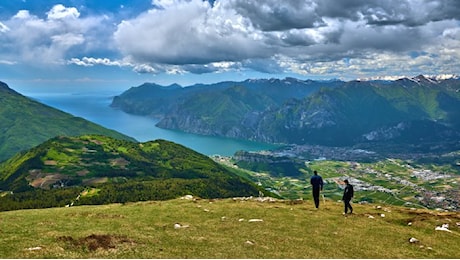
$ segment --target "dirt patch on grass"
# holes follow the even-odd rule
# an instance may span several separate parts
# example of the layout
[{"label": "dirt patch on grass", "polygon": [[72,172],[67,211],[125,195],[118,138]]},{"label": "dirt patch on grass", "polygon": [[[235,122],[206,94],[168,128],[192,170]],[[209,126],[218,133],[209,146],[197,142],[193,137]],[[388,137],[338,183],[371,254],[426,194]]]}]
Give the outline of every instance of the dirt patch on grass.
[{"label": "dirt patch on grass", "polygon": [[105,234],[101,235],[95,234],[91,234],[91,235],[84,237],[76,239],[70,236],[62,236],[57,238],[58,240],[66,243],[69,247],[74,248],[86,248],[91,251],[95,251],[99,249],[107,250],[111,249],[115,249],[123,244],[134,245],[134,241],[130,239],[125,236],[109,235]]},{"label": "dirt patch on grass", "polygon": [[90,173],[87,169],[83,169],[85,170],[81,170],[76,172],[78,176],[85,176]]},{"label": "dirt patch on grass", "polygon": [[129,163],[130,162],[125,159],[121,157],[118,158],[112,159],[110,161],[111,166],[118,166],[124,169],[126,168],[126,167]]},{"label": "dirt patch on grass", "polygon": [[[69,179],[69,177],[65,175],[57,173],[51,174],[44,174],[33,172],[35,173],[30,173],[30,177],[34,175],[37,177],[31,180],[30,180],[29,184],[35,188],[49,189],[52,185],[57,183],[61,181]],[[38,176],[43,176],[44,177],[40,177]]]}]

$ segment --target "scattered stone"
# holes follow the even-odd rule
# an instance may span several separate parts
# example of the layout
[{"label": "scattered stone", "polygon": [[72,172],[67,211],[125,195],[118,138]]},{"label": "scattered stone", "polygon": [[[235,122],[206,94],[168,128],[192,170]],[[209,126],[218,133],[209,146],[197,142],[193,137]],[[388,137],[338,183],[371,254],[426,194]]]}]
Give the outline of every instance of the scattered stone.
[{"label": "scattered stone", "polygon": [[205,212],[209,212],[211,210],[207,209],[204,209]]},{"label": "scattered stone", "polygon": [[174,229],[188,228],[191,226],[187,225],[182,225],[178,223],[175,223],[174,225]]},{"label": "scattered stone", "polygon": [[191,195],[186,195],[180,198],[182,199],[189,200],[193,200],[193,196]]},{"label": "scattered stone", "polygon": [[412,226],[412,222],[410,222],[409,221],[408,226]]},{"label": "scattered stone", "polygon": [[431,247],[427,247],[428,250],[433,250],[433,248]]},{"label": "scattered stone", "polygon": [[248,240],[244,243],[247,245],[252,245],[250,246],[255,245],[255,242]]},{"label": "scattered stone", "polygon": [[263,222],[263,220],[261,219],[249,219],[248,222]]},{"label": "scattered stone", "polygon": [[385,217],[385,214],[384,215],[383,213],[379,215],[383,218]]},{"label": "scattered stone", "polygon": [[237,221],[241,222],[245,220],[244,218],[241,218]]},{"label": "scattered stone", "polygon": [[226,217],[224,215],[222,218],[221,216],[221,221],[225,221],[226,219]]},{"label": "scattered stone", "polygon": [[449,230],[449,224],[444,224],[440,227],[438,226],[434,229],[438,231],[444,231],[451,232],[453,231]]},{"label": "scattered stone", "polygon": [[278,201],[274,198],[270,197],[259,197],[254,199],[255,201],[264,202],[274,202]]},{"label": "scattered stone", "polygon": [[369,214],[368,218],[373,219],[374,219],[374,216],[370,215]]},{"label": "scattered stone", "polygon": [[43,248],[39,246],[36,247],[33,247],[27,248],[27,250],[32,251],[40,250]]},{"label": "scattered stone", "polygon": [[376,209],[381,209],[383,207],[379,206],[376,206]]},{"label": "scattered stone", "polygon": [[419,240],[413,237],[412,236],[409,240],[410,243],[418,243],[419,241]]}]

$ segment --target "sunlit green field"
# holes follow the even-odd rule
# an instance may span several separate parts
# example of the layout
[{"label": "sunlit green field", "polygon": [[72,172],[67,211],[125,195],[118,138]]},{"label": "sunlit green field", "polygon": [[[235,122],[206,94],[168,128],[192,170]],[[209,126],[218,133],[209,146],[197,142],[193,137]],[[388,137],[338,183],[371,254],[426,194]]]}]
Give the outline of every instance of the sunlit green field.
[{"label": "sunlit green field", "polygon": [[[445,213],[383,205],[371,204],[364,205],[354,204],[354,214],[346,217],[342,215],[342,203],[330,200],[321,201],[320,210],[314,209],[312,201],[280,201],[274,202],[236,199],[214,200],[197,200],[177,199],[168,201],[157,201],[122,204],[0,212],[0,258],[460,258],[460,229],[457,225],[460,221],[460,213]],[[450,231],[436,231],[435,227],[448,223]],[[419,242],[409,243],[411,237],[416,238]]]},{"label": "sunlit green field", "polygon": [[[440,202],[432,201],[431,197],[437,195],[452,198],[455,202],[460,186],[460,172],[457,166],[449,165],[438,166],[429,164],[423,165],[395,159],[388,159],[373,163],[364,163],[333,161],[313,161],[306,164],[305,168],[301,169],[302,175],[294,177],[285,176],[279,177],[273,176],[267,173],[253,172],[241,168],[250,179],[261,184],[261,186],[287,199],[296,199],[300,198],[307,199],[311,198],[311,189],[310,180],[313,170],[317,170],[325,182],[323,194],[326,198],[336,201],[342,198],[343,188],[335,180],[350,179],[356,190],[355,201],[362,201],[420,208],[441,208],[454,210],[458,207],[449,207]],[[442,177],[426,179],[414,176],[413,171],[429,171],[425,177]],[[357,184],[357,179],[365,184],[361,187]],[[379,187],[390,191],[392,192],[380,191]]]}]

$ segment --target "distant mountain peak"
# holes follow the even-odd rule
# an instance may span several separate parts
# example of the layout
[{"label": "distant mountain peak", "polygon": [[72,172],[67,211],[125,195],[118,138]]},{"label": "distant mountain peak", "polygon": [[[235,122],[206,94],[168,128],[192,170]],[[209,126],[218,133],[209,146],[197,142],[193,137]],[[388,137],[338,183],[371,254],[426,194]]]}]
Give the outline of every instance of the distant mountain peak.
[{"label": "distant mountain peak", "polygon": [[444,80],[453,79],[460,79],[460,76],[455,74],[447,74],[429,75],[425,75],[421,74],[419,75],[414,77],[402,75],[384,76],[377,76],[365,78],[358,78],[357,81],[379,81],[377,80],[384,81],[394,81],[403,79],[407,79],[416,82],[420,83],[422,81],[427,81],[433,83],[437,83]]}]

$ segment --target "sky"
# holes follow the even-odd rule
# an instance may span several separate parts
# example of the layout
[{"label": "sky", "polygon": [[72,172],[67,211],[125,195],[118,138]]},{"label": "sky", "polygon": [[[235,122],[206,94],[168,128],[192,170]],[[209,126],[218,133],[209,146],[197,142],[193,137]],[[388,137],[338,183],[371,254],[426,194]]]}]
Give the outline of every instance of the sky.
[{"label": "sky", "polygon": [[130,0],[0,0],[0,80],[12,86],[35,88],[50,86],[61,88],[91,87],[96,88],[103,86],[123,89],[149,82],[166,85],[176,83],[184,85],[256,78],[342,79],[347,80],[393,76],[460,74],[460,0],[308,0]]}]

